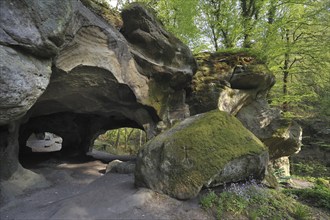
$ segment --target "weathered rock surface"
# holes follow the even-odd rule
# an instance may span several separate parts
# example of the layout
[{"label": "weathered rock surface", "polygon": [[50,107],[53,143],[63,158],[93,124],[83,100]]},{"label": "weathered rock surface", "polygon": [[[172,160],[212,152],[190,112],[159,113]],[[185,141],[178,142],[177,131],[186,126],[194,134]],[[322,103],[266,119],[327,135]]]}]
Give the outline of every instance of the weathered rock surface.
[{"label": "weathered rock surface", "polygon": [[255,95],[255,92],[246,90],[232,89],[228,87],[224,87],[220,93],[218,101],[218,106],[219,110],[227,112],[233,115],[236,115],[244,105],[253,101],[253,95]]},{"label": "weathered rock surface", "polygon": [[298,152],[299,152],[301,146],[302,130],[300,126],[296,122],[287,120],[282,118],[279,110],[275,108],[270,108],[265,100],[257,100],[249,105],[243,108],[238,112],[237,117],[242,123],[246,127],[251,131],[261,140],[269,147],[270,159],[273,160],[283,157],[286,157]]},{"label": "weathered rock surface", "polygon": [[110,172],[114,173],[118,173],[125,174],[134,173],[135,169],[135,161],[128,161],[124,162],[119,160],[113,160],[107,165],[106,169],[106,173]]},{"label": "weathered rock surface", "polygon": [[[51,132],[63,138],[61,153],[65,155],[83,155],[90,150],[96,137],[107,130],[122,127],[131,127],[144,129],[150,138],[155,135],[157,123],[164,118],[167,126],[173,120],[187,117],[189,110],[185,104],[185,88],[195,71],[196,64],[188,47],[165,31],[147,11],[136,4],[126,10],[134,10],[132,14],[123,11],[125,36],[118,31],[118,26],[114,26],[95,12],[100,12],[84,6],[94,6],[87,1],[70,0],[59,3],[55,1],[13,0],[2,0],[0,4],[0,66],[1,70],[0,81],[0,180],[7,180],[19,169],[18,150],[22,154],[32,151],[24,145],[31,133]],[[133,20],[143,21],[148,18],[148,24],[153,29],[145,29],[143,22],[135,23],[134,28],[144,30],[144,34],[139,37],[139,45],[130,41],[136,36],[128,30]],[[156,58],[154,53],[144,53],[140,48],[151,49],[155,44],[164,45],[162,53]],[[164,79],[163,75],[170,76],[171,83]],[[153,42],[151,46],[148,44],[152,35]],[[101,12],[112,13],[106,9]],[[142,66],[140,57],[144,58]]]},{"label": "weathered rock surface", "polygon": [[197,115],[186,119],[172,128],[157,136],[146,144],[145,148],[138,154],[135,176],[135,183],[139,186],[144,186],[180,199],[187,199],[195,197],[203,187],[208,187],[220,185],[229,182],[235,182],[250,178],[262,178],[264,174],[268,161],[268,153],[263,144],[236,119],[227,113],[216,110],[208,113]]},{"label": "weathered rock surface", "polygon": [[40,96],[45,90],[49,83],[51,72],[51,64],[50,60],[40,60],[20,52],[12,48],[0,45],[0,95],[0,126],[9,123],[22,117],[35,103]]},{"label": "weathered rock surface", "polygon": [[186,83],[190,82],[197,68],[197,64],[190,51],[189,48],[184,45],[173,35],[165,31],[153,15],[138,4],[132,4],[122,12],[123,22],[123,26],[121,29],[121,33],[125,36],[128,41],[134,48],[133,54],[139,66],[144,70],[143,74],[149,77],[153,76],[156,77],[156,81],[162,78],[170,80],[170,86],[173,88],[179,87],[184,88]]},{"label": "weathered rock surface", "polygon": [[48,58],[55,56],[57,54],[58,50],[63,44],[68,36],[67,29],[68,25],[73,22],[74,15],[76,6],[75,1],[71,0],[65,1],[60,4],[55,1],[46,1],[22,0],[24,1],[16,0],[10,1],[6,0],[0,2],[0,40],[2,45],[16,48],[20,51],[24,50],[25,52],[32,53],[34,56]]},{"label": "weathered rock surface", "polygon": [[142,74],[151,79],[149,83],[150,100],[155,107],[162,120],[167,124],[171,124],[173,120],[179,120],[189,116],[189,107],[185,103],[186,94],[184,88],[188,86],[197,68],[197,64],[188,47],[184,45],[173,35],[165,30],[156,19],[153,14],[146,10],[138,4],[133,4],[123,10],[122,14],[123,22],[123,26],[121,32],[133,48],[132,53],[140,69],[143,69]]},{"label": "weathered rock surface", "polygon": [[242,61],[241,61],[243,65],[236,65],[229,80],[231,87],[231,88],[235,89],[248,90],[257,90],[257,94],[258,93],[264,92],[265,93],[274,85],[275,81],[274,77],[270,72],[266,66],[265,64],[256,62],[251,59],[247,61],[251,63],[245,63],[244,58],[240,58],[243,59]]}]

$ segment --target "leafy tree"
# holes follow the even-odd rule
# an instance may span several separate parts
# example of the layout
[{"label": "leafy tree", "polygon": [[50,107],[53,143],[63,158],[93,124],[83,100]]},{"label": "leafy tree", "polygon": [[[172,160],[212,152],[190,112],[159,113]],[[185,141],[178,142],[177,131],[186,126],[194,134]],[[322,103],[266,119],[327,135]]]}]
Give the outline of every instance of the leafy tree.
[{"label": "leafy tree", "polygon": [[264,34],[265,38],[258,43],[268,58],[268,64],[280,79],[275,88],[274,94],[276,98],[274,104],[281,103],[284,111],[290,110],[290,107],[303,107],[307,110],[307,103],[315,102],[320,95],[318,90],[325,85],[323,80],[329,78],[329,74],[327,70],[329,67],[329,35],[329,25],[323,21],[329,19],[328,9],[325,4],[320,4],[320,2],[304,1],[297,2],[293,1],[280,2],[270,1],[267,15],[268,15],[267,33]]},{"label": "leafy tree", "polygon": [[235,5],[237,4],[237,0],[225,0],[221,1],[213,0],[206,0],[204,1],[200,1],[200,12],[203,19],[199,20],[198,24],[206,37],[211,40],[213,46],[216,51],[222,48],[234,48],[241,36],[241,30],[242,26],[239,17],[239,10]]},{"label": "leafy tree", "polygon": [[94,143],[94,147],[99,150],[106,151],[113,154],[131,154],[129,155],[137,154],[138,151],[146,141],[146,136],[145,132],[139,129],[129,128],[124,128],[116,129],[107,131],[107,132],[101,135],[96,139]]}]

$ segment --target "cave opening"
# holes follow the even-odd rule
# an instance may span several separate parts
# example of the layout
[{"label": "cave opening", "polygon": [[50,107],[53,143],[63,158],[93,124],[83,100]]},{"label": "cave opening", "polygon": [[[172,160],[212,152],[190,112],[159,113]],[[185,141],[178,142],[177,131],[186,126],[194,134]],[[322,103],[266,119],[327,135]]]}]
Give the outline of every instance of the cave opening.
[{"label": "cave opening", "polygon": [[19,162],[26,168],[31,168],[42,162],[52,159],[63,161],[78,161],[83,162],[95,160],[99,160],[106,164],[115,159],[124,160],[134,160],[139,150],[145,143],[147,139],[147,134],[142,125],[136,121],[129,118],[120,112],[113,112],[107,116],[92,114],[82,114],[70,112],[61,112],[47,115],[32,117],[19,127]]},{"label": "cave opening", "polygon": [[27,138],[26,145],[27,147],[31,148],[32,152],[40,152],[38,153],[53,152],[60,151],[62,147],[63,138],[53,133],[49,132],[43,132],[39,133],[32,133],[28,139]]}]

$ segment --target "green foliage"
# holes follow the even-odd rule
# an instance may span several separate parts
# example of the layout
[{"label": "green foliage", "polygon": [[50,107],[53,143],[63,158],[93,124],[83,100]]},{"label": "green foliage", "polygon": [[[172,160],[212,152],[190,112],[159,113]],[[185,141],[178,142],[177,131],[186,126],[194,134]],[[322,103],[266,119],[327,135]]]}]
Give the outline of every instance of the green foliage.
[{"label": "green foliage", "polygon": [[329,184],[324,185],[323,183],[317,182],[316,181],[316,185],[312,188],[302,189],[287,189],[283,191],[288,195],[292,194],[296,195],[301,200],[313,206],[330,210],[330,191]]},{"label": "green foliage", "polygon": [[310,176],[315,177],[323,177],[329,180],[330,180],[330,172],[329,167],[327,167],[315,161],[311,161],[309,162],[305,161],[305,162],[294,163],[291,165],[291,169],[294,174],[299,176],[308,177]]},{"label": "green foliage", "polygon": [[94,149],[104,151],[116,155],[136,155],[141,147],[146,141],[146,136],[145,132],[139,129],[129,128],[122,128],[118,129],[110,130],[105,133],[101,135],[95,140],[94,145]]},{"label": "green foliage", "polygon": [[82,3],[88,8],[95,13],[100,16],[108,22],[116,27],[120,28],[122,26],[122,22],[121,18],[117,10],[112,9],[106,0],[81,0]]},{"label": "green foliage", "polygon": [[184,42],[189,45],[193,45],[195,40],[199,38],[199,30],[195,24],[196,16],[198,16],[197,9],[198,0],[180,1],[182,0],[160,0],[156,1],[152,0],[141,0],[137,2],[142,2],[146,4],[150,7],[154,9],[157,14],[157,16],[162,22],[168,31],[172,33]]},{"label": "green foliage", "polygon": [[293,216],[295,219],[302,220],[307,220],[312,219],[312,215],[308,207],[307,207],[303,205],[298,204],[295,208],[293,212]]},{"label": "green foliage", "polygon": [[288,196],[280,191],[273,190],[264,188],[253,182],[245,184],[233,184],[218,195],[212,191],[202,197],[200,203],[203,208],[212,212],[216,215],[218,219],[223,219],[224,217],[229,215],[238,218],[244,216],[250,219],[311,219],[311,214],[310,209],[306,206],[296,201],[290,196]]},{"label": "green foliage", "polygon": [[278,168],[280,169],[275,169],[273,173],[273,174],[276,178],[279,183],[284,183],[289,181],[291,177],[290,176],[286,176],[284,175],[285,171],[283,168]]},{"label": "green foliage", "polygon": [[214,191],[210,191],[207,195],[203,196],[200,201],[201,206],[205,209],[211,208],[213,205],[214,204],[217,202],[218,198]]},{"label": "green foliage", "polygon": [[303,163],[294,163],[291,168],[292,172],[295,176],[299,176],[301,178],[306,179],[314,184],[314,188],[300,189],[287,189],[283,191],[288,195],[294,195],[298,197],[298,199],[312,206],[323,208],[330,210],[330,172],[329,168],[317,162],[313,161],[307,162],[306,161]]}]

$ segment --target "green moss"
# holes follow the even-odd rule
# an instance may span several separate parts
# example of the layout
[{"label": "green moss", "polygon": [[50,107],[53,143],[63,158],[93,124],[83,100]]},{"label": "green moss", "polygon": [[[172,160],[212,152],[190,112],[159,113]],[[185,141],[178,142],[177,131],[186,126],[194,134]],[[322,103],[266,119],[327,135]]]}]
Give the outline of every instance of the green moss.
[{"label": "green moss", "polygon": [[88,8],[95,13],[100,16],[109,23],[116,27],[117,28],[121,28],[123,24],[121,17],[118,11],[115,10],[111,8],[109,4],[105,1],[101,0],[81,0],[82,3]]},{"label": "green moss", "polygon": [[[170,175],[173,182],[172,187],[183,186],[189,182],[192,186],[199,187],[207,182],[211,176],[219,172],[229,161],[247,154],[258,154],[266,150],[263,144],[234,117],[226,113],[216,110],[205,114],[183,129],[173,134],[170,139],[165,141],[165,145],[164,154],[170,158],[169,154],[173,157],[170,162],[174,168]],[[174,131],[181,123],[173,127]],[[184,168],[175,169],[176,166],[180,166]]]},{"label": "green moss", "polygon": [[161,116],[165,113],[168,102],[169,96],[172,92],[172,91],[169,86],[169,82],[163,81],[161,81],[161,83],[158,82],[153,79],[152,78],[149,82],[149,97],[148,104],[154,108],[157,112],[159,116]]},{"label": "green moss", "polygon": [[262,51],[257,50],[249,48],[232,48],[228,49],[223,49],[216,52],[215,54],[219,55],[234,56],[248,57],[252,57],[259,63],[266,63],[266,57]]}]

